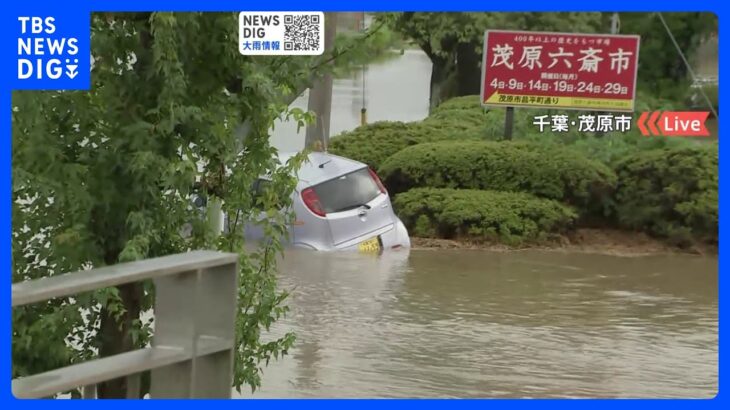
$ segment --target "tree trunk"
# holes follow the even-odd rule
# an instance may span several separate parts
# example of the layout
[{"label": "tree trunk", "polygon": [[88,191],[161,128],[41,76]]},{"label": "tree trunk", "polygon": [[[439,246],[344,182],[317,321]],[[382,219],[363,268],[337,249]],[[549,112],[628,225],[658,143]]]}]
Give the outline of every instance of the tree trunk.
[{"label": "tree trunk", "polygon": [[[305,148],[314,148],[318,141],[326,147],[329,142],[329,136],[333,80],[332,75],[328,70],[323,77],[315,82],[309,92],[308,107],[308,111],[316,113],[315,123],[307,127],[305,137]],[[325,31],[324,35],[325,47],[325,53],[330,53],[334,45],[334,41],[336,33],[337,13],[325,13]]]},{"label": "tree trunk", "polygon": [[457,47],[456,81],[457,83],[456,88],[457,96],[476,95],[480,93],[481,89],[481,80],[480,57],[476,50],[476,44],[472,43],[460,43]]},{"label": "tree trunk", "polygon": [[456,46],[456,61],[452,62],[447,58],[440,57],[435,55],[430,55],[432,66],[432,70],[430,82],[430,102],[429,106],[431,111],[443,101],[453,97],[468,95],[478,95],[481,89],[481,80],[480,57],[476,50],[476,45],[472,43],[461,43]]},{"label": "tree trunk", "polygon": [[449,70],[450,66],[447,59],[439,57],[431,57],[432,65],[432,70],[430,80],[430,90],[429,113],[433,111],[433,109],[439,105],[442,100],[442,93],[450,74]]},{"label": "tree trunk", "polygon": [[[126,312],[122,315],[119,322],[106,308],[102,309],[100,329],[101,343],[99,350],[100,357],[106,357],[133,350],[134,347],[130,333],[132,326],[132,321],[139,318],[140,314],[143,291],[141,282],[117,287],[119,294]],[[99,398],[126,398],[127,392],[127,378],[120,378],[98,384],[97,393]]]}]

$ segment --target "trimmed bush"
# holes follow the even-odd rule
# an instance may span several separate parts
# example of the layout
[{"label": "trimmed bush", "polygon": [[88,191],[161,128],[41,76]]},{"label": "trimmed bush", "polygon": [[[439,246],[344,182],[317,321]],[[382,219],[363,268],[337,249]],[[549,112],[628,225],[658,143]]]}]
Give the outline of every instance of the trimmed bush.
[{"label": "trimmed bush", "polygon": [[[504,135],[505,108],[485,108],[481,106],[480,99],[478,95],[471,95],[452,98],[444,102],[434,109],[430,116],[425,119],[423,123],[433,123],[444,122],[453,127],[476,127],[480,128],[485,139],[496,141],[502,140]],[[541,111],[517,109],[512,134],[516,137],[537,131],[532,122],[534,115],[539,115]]]},{"label": "trimmed bush", "polygon": [[[577,126],[570,126],[568,132],[552,132],[548,129],[543,133],[533,124],[535,116],[544,115],[566,115],[572,119],[578,119],[576,111],[562,110],[528,109],[516,108],[514,114],[513,141],[523,141],[541,143],[566,145],[585,154],[590,158],[599,160],[609,165],[633,151],[670,147],[686,146],[693,143],[685,138],[646,138],[634,125],[629,132],[609,132],[599,135],[589,132],[579,132]],[[479,96],[471,96],[451,98],[438,106],[426,121],[458,121],[462,124],[479,124],[487,141],[503,141],[504,131],[505,110],[501,108],[489,108],[485,110],[480,104]],[[657,98],[640,91],[636,98],[635,111],[673,110],[682,109],[681,105],[670,100]],[[615,115],[627,115],[624,113],[615,113]]]},{"label": "trimmed bush", "polygon": [[683,137],[648,137],[641,135],[638,131],[632,130],[626,134],[615,132],[599,137],[592,135],[583,135],[570,142],[558,140],[550,135],[544,135],[534,139],[534,141],[561,143],[582,154],[589,158],[600,161],[612,167],[617,162],[629,155],[644,151],[656,150],[665,148],[693,147],[705,142],[694,141]]},{"label": "trimmed bush", "polygon": [[472,129],[479,129],[483,132],[487,127],[489,123],[496,117],[478,107],[477,109],[461,110],[452,110],[436,112],[425,119],[422,123],[436,127],[440,127],[446,130],[461,129],[459,130]]},{"label": "trimmed bush", "polygon": [[576,218],[576,212],[569,207],[552,200],[538,198],[529,194],[491,191],[424,188],[417,188],[401,194],[395,198],[394,205],[401,219],[414,236],[442,238],[462,238],[502,242],[513,245],[528,241],[536,241],[548,239],[551,234],[559,234],[571,228]]},{"label": "trimmed bush", "polygon": [[503,121],[503,114],[492,113],[484,110],[479,103],[479,96],[466,96],[453,98],[439,105],[430,116],[422,121],[409,123],[384,121],[376,122],[359,127],[352,131],[343,133],[332,138],[329,149],[332,153],[364,162],[377,169],[386,158],[407,147],[421,143],[451,140],[464,140],[485,139],[491,122],[498,121]]},{"label": "trimmed bush", "polygon": [[457,111],[470,110],[477,109],[482,110],[480,99],[480,95],[470,95],[466,96],[454,97],[443,102],[433,109],[432,114],[442,113],[443,112],[456,110]]},{"label": "trimmed bush", "polygon": [[329,152],[366,163],[374,169],[378,168],[385,159],[406,147],[421,143],[454,139],[458,140],[482,138],[481,130],[471,127],[454,127],[447,123],[432,122],[427,124],[419,122],[408,123],[383,121],[365,125],[332,138]]},{"label": "trimmed bush", "polygon": [[699,240],[716,243],[718,239],[718,152],[716,144],[641,152],[629,156],[620,161],[615,168],[618,178],[618,182],[615,198],[615,217],[620,225],[633,229],[639,229],[655,235],[667,238],[676,245],[685,246],[691,244],[692,240]]},{"label": "trimmed bush", "polygon": [[387,159],[380,168],[378,173],[390,191],[395,194],[419,187],[478,189],[529,193],[541,197],[564,201],[578,207],[586,213],[602,211],[616,183],[616,177],[612,170],[600,162],[591,160],[572,150],[556,145],[500,142],[465,141],[461,142],[442,142],[422,144],[406,148]]}]

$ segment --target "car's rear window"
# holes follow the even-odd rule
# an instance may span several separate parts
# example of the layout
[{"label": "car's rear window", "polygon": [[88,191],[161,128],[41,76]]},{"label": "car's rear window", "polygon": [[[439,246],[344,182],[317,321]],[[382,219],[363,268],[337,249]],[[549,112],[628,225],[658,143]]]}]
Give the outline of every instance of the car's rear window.
[{"label": "car's rear window", "polygon": [[340,212],[356,208],[368,203],[380,194],[380,189],[372,178],[367,168],[349,173],[317,185],[313,187],[325,212],[328,213]]}]

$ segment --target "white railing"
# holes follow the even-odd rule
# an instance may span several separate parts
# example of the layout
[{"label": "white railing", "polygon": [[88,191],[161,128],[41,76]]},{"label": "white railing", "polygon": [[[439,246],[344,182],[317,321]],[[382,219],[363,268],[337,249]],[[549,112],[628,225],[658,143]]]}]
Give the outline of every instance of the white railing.
[{"label": "white railing", "polygon": [[237,254],[209,251],[196,251],[186,253],[121,264],[12,284],[12,306],[16,307],[103,288],[153,279],[155,287],[155,328],[151,347],[96,359],[35,375],[14,379],[12,383],[13,394],[18,398],[34,398],[51,397],[58,393],[83,386],[85,396],[93,399],[96,385],[105,381],[127,377],[127,398],[139,398],[140,373],[147,371],[151,373],[150,398],[231,398],[237,296]]}]

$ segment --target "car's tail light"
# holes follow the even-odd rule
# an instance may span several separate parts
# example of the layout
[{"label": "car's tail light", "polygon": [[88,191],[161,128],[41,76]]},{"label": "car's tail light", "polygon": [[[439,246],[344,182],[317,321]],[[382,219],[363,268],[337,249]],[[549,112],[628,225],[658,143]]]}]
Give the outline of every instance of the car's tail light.
[{"label": "car's tail light", "polygon": [[322,217],[327,216],[322,206],[318,196],[315,191],[311,188],[307,188],[301,192],[301,196],[304,203],[310,211],[317,215]]},{"label": "car's tail light", "polygon": [[379,188],[382,193],[387,194],[387,190],[378,176],[375,172],[375,171],[370,168],[368,168],[368,170],[372,178],[375,182]]}]

